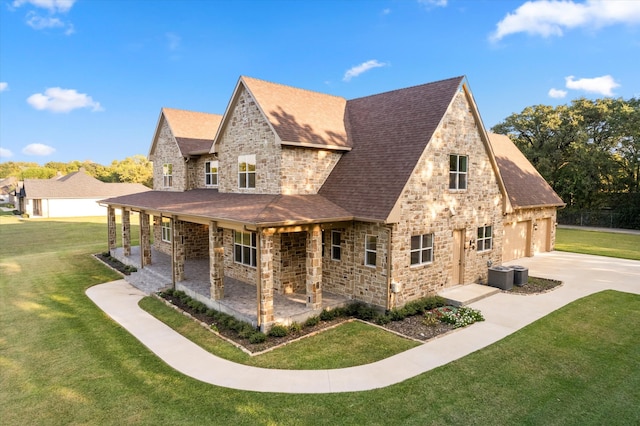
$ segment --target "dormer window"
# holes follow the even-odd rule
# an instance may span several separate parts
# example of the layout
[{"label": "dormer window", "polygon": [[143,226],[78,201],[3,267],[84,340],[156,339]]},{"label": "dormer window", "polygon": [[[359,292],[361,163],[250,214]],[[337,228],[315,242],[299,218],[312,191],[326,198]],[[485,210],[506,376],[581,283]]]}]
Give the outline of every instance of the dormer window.
[{"label": "dormer window", "polygon": [[205,162],[205,187],[218,187],[218,160],[214,161],[209,161]]},{"label": "dormer window", "polygon": [[449,186],[449,189],[454,190],[463,190],[467,189],[468,160],[468,156],[454,154],[450,156]]},{"label": "dormer window", "polygon": [[240,155],[238,158],[238,188],[255,188],[256,182],[256,157],[254,153],[249,155]]},{"label": "dormer window", "polygon": [[165,163],[163,166],[163,187],[172,187],[172,164],[170,163]]}]

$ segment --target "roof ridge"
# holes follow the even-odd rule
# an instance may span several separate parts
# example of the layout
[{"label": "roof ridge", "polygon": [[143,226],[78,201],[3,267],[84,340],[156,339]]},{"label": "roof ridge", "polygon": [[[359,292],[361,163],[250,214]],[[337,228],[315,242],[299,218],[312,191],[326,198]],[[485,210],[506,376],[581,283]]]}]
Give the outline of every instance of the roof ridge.
[{"label": "roof ridge", "polygon": [[187,109],[176,108],[168,107],[161,107],[161,111],[167,110],[178,111],[194,113],[211,115],[222,116],[222,114],[212,113],[200,111],[191,110]]},{"label": "roof ridge", "polygon": [[459,76],[443,79],[437,81],[426,83],[418,84],[411,86],[400,88],[368,95],[360,97],[347,100],[347,102],[363,99],[369,98],[377,96],[390,94],[396,92],[404,91],[422,87],[434,85],[454,80],[458,79],[461,81],[467,78],[463,75]]},{"label": "roof ridge", "polygon": [[314,90],[307,89],[294,86],[270,81],[244,75],[239,76],[244,82],[244,79],[254,80],[260,82],[262,82],[274,85],[297,90],[325,96],[346,100],[348,100],[342,96],[330,94]]}]

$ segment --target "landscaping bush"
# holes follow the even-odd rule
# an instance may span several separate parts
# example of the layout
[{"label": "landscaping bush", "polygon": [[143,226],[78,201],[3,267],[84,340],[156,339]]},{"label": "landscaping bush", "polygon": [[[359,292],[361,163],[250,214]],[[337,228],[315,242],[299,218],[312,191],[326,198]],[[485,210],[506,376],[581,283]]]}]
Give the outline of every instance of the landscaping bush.
[{"label": "landscaping bush", "polygon": [[304,324],[307,327],[312,327],[317,325],[318,323],[319,325],[320,320],[319,316],[314,316],[307,319]]},{"label": "landscaping bush", "polygon": [[249,342],[253,344],[256,344],[265,342],[267,338],[266,334],[263,333],[259,331],[255,331],[249,338]]},{"label": "landscaping bush", "polygon": [[277,324],[272,326],[268,333],[268,336],[273,337],[284,337],[288,335],[289,331],[289,330],[286,326],[279,324]]},{"label": "landscaping bush", "polygon": [[296,322],[292,322],[289,327],[289,332],[292,333],[299,333],[302,329],[302,325]]}]

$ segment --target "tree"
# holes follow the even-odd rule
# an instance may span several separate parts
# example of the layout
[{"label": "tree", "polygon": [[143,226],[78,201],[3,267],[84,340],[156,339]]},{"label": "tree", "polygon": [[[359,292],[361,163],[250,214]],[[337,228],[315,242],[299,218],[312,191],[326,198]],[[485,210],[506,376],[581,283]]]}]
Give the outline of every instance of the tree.
[{"label": "tree", "polygon": [[152,188],[153,180],[153,171],[152,164],[144,155],[135,155],[131,157],[128,157],[121,161],[115,160],[112,163],[109,169],[111,177],[113,178],[118,182],[130,182],[141,183]]}]

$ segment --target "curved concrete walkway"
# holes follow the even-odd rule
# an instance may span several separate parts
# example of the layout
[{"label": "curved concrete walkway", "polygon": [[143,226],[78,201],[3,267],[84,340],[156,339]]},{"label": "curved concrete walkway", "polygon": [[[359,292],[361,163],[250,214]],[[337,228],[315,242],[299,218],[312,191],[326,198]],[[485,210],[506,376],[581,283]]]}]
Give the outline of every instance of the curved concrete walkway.
[{"label": "curved concrete walkway", "polygon": [[572,301],[593,293],[608,289],[640,294],[640,262],[561,252],[552,252],[510,262],[529,267],[530,275],[558,279],[565,283],[562,287],[542,295],[528,296],[499,293],[469,305],[483,312],[486,321],[456,331],[389,358],[370,364],[348,368],[329,370],[283,370],[258,368],[234,363],[214,356],[174,331],[141,309],[137,304],[144,294],[122,280],[97,285],[88,289],[86,294],[99,307],[169,365],[184,374],[204,382],[233,389],[263,392],[298,393],[324,393],[361,391],[384,387],[400,382],[465,356],[497,341]]}]

